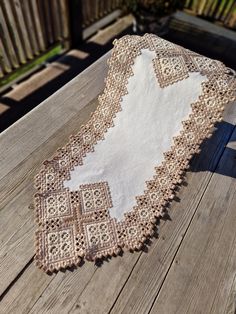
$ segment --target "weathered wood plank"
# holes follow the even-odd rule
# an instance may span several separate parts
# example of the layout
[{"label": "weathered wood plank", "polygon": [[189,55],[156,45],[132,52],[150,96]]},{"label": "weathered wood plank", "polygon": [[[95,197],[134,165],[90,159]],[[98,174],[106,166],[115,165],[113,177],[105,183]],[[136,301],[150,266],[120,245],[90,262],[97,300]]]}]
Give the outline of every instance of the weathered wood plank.
[{"label": "weathered wood plank", "polygon": [[13,14],[12,9],[10,3],[10,1],[4,0],[2,0],[1,4],[5,16],[9,31],[13,40],[13,44],[17,55],[19,60],[21,63],[25,63],[26,62],[26,58],[24,50],[22,44],[21,40],[17,27],[14,15]]},{"label": "weathered wood plank", "polygon": [[89,25],[90,23],[89,17],[90,19],[89,11],[89,5],[87,0],[86,2],[84,2],[82,6],[82,10],[83,26]]},{"label": "weathered wood plank", "polygon": [[103,26],[107,25],[118,18],[121,15],[122,11],[118,9],[116,10],[102,18],[94,23],[83,30],[83,39],[85,39],[87,38],[98,31],[99,29],[105,27]]},{"label": "weathered wood plank", "polygon": [[[0,309],[1,313],[42,313],[43,311],[50,313],[54,312],[63,313],[67,313],[67,309],[69,309],[73,300],[81,293],[93,275],[97,268],[92,263],[88,263],[75,271],[59,272],[58,274],[50,276],[44,273],[40,270],[32,263],[23,274],[21,278],[17,281],[10,291],[2,300],[0,304]],[[37,304],[35,307],[34,304],[39,297],[43,293],[46,288],[47,290],[48,296],[54,295],[48,301],[44,309],[37,310]],[[53,284],[47,289],[48,285],[53,281]],[[73,284],[69,285],[68,286],[68,282]],[[58,293],[54,294],[55,290]],[[60,302],[62,298],[63,303]],[[29,285],[31,286],[29,290]]]},{"label": "weathered wood plank", "polygon": [[52,30],[47,31],[46,27],[47,25],[45,14],[45,9],[44,0],[36,0],[38,10],[38,14],[41,28],[43,39],[44,37],[45,47],[48,48],[49,44],[49,39],[51,31]]},{"label": "weathered wood plank", "polygon": [[[51,280],[55,277],[55,274],[51,276],[46,275],[46,274],[39,270],[35,271],[35,265],[32,263],[23,274],[22,276],[26,280],[23,282],[16,281],[16,282],[11,289],[11,293],[5,295],[2,299],[0,303],[0,309],[1,313],[27,313],[31,308],[34,301],[34,296],[39,296],[47,286]],[[59,278],[65,274],[61,273],[61,274],[57,276],[57,281],[59,284]],[[29,295],[29,283],[35,283],[30,287],[31,292]],[[20,282],[22,285],[18,286]]]},{"label": "weathered wood plank", "polygon": [[33,20],[33,16],[30,7],[30,3],[29,5],[30,0],[25,0],[21,2],[22,6],[22,12],[24,16],[25,23],[27,27],[27,30],[29,37],[32,49],[34,55],[38,55],[39,53],[39,46],[36,37],[36,29]]},{"label": "weathered wood plank", "polygon": [[24,18],[22,11],[21,2],[18,0],[12,0],[12,8],[16,23],[21,39],[27,58],[32,59],[33,57],[32,49],[31,46],[28,33],[28,30],[27,30]]},{"label": "weathered wood plank", "polygon": [[57,0],[52,0],[50,3],[51,21],[53,33],[54,42],[57,42],[62,39],[60,28],[60,22],[59,17],[62,13],[60,12],[60,8],[59,1]]},{"label": "weathered wood plank", "polygon": [[95,19],[97,20],[99,17],[99,3],[100,1],[99,0],[95,0]]},{"label": "weathered wood plank", "polygon": [[[10,173],[18,183],[15,184],[10,177],[8,177],[12,184],[8,184],[8,194],[5,198],[1,199],[0,208],[0,228],[2,231],[0,237],[0,274],[1,278],[0,295],[15,277],[34,255],[34,211],[29,204],[32,204],[34,190],[33,185],[33,178],[38,170],[39,165],[45,157],[49,157],[53,153],[52,148],[55,150],[66,143],[71,132],[76,129],[89,118],[90,114],[96,107],[98,101],[93,101],[84,108],[82,113],[79,113],[67,122],[56,134],[29,156],[18,166]],[[4,178],[2,183],[7,185],[7,178]]]},{"label": "weathered wood plank", "polygon": [[[0,222],[3,230],[0,235],[0,242],[2,245],[0,249],[1,262],[0,265],[0,274],[1,278],[0,293],[1,294],[34,254],[33,241],[33,220],[34,212],[27,207],[32,202],[33,188],[33,178],[40,164],[44,159],[49,158],[56,149],[67,142],[69,134],[78,130],[79,126],[95,107],[91,104],[84,109],[82,115],[80,110],[93,100],[101,91],[104,86],[103,77],[105,77],[107,69],[106,61],[109,54],[107,54],[60,90],[0,135],[0,152],[1,166],[0,175],[1,179],[0,186]],[[15,235],[16,243],[12,243],[14,239],[13,235]],[[7,263],[14,259],[14,263],[10,264]],[[90,79],[98,76],[99,79]],[[42,133],[42,124],[44,131]],[[27,222],[27,226],[23,227]]]},{"label": "weathered wood plank", "polygon": [[36,35],[38,42],[40,50],[43,51],[46,49],[46,46],[44,38],[43,32],[39,15],[39,12],[37,3],[36,1],[38,0],[32,0],[28,3],[30,4],[30,8],[33,19],[33,22],[35,26],[36,31]]},{"label": "weathered wood plank", "polygon": [[[58,313],[56,312],[64,313],[100,313],[100,302],[101,302],[105,305],[107,299],[115,299],[117,295],[117,291],[116,287],[122,282],[123,285],[130,272],[130,269],[136,264],[138,253],[135,257],[130,254],[128,254],[122,257],[120,256],[110,261],[105,262],[101,267],[94,266],[94,264],[86,262],[80,269],[74,271],[74,276],[67,277],[62,283],[60,287],[58,287],[56,280],[51,281],[40,298],[29,313],[38,313],[43,312]],[[90,298],[83,299],[83,303],[77,301],[80,297],[87,290],[87,286],[91,283],[92,281],[94,290]],[[99,290],[102,282],[109,283],[109,285],[103,287],[103,291],[99,293],[94,283],[95,277],[98,282],[98,288]],[[100,300],[100,293],[103,293],[103,299]],[[113,272],[113,276],[111,280],[110,273]],[[84,309],[85,306],[88,310],[87,312]],[[75,287],[80,287],[77,289],[75,291]],[[95,267],[95,271],[93,271],[94,267]],[[53,301],[57,299],[57,302]],[[101,313],[106,313],[105,311]]]},{"label": "weathered wood plank", "polygon": [[88,42],[93,42],[100,45],[104,45],[108,42],[118,34],[122,33],[123,31],[132,25],[133,20],[133,16],[131,15],[127,15],[122,18],[120,18],[114,23],[111,24],[113,25],[108,26],[104,29],[99,31],[96,35],[89,39]]},{"label": "weathered wood plank", "polygon": [[[213,138],[197,160],[193,171],[200,171],[188,174],[188,186],[183,188],[180,194],[181,203],[174,203],[171,211],[172,223],[164,223],[161,229],[161,239],[153,241],[148,254],[140,253],[131,254],[127,253],[121,258],[113,258],[109,263],[105,262],[101,269],[95,270],[93,264],[87,263],[68,277],[68,271],[64,276],[60,273],[54,277],[42,277],[42,281],[34,285],[32,279],[37,268],[30,265],[3,298],[4,311],[10,312],[17,308],[21,297],[25,300],[21,309],[38,313],[44,310],[54,314],[63,308],[66,314],[69,310],[84,313],[106,313],[112,308],[117,296],[121,293],[112,310],[115,314],[117,310],[141,313],[150,308],[169,268],[200,200],[212,175],[208,171],[200,172],[202,168],[213,170],[217,163],[230,134],[233,128],[230,124],[221,124],[220,131]],[[9,284],[28,262],[32,258],[33,246],[33,210],[27,207],[32,195],[32,179],[40,162],[47,157],[59,146],[67,141],[67,137],[73,129],[78,129],[80,123],[77,119],[85,120],[84,111],[82,116],[80,109],[91,100],[91,92],[96,96],[103,87],[103,81],[98,82],[105,75],[107,67],[103,62],[99,70],[88,71],[83,80],[79,75],[75,85],[75,80],[70,83],[70,88],[66,86],[0,136],[0,146],[3,151],[0,155],[5,161],[0,172],[1,201],[0,221],[6,230],[0,237],[3,263],[0,263],[0,275],[3,280],[2,285]],[[12,268],[7,267],[7,258],[9,263],[15,262]],[[88,116],[92,105],[85,107]],[[44,135],[41,130],[42,123],[44,127]],[[19,151],[19,142],[23,148]],[[79,293],[74,293],[76,287]],[[8,257],[4,254],[9,251]],[[89,94],[85,98],[84,93]],[[20,292],[28,287],[28,290]],[[2,275],[5,270],[6,274]]]},{"label": "weathered wood plank", "polygon": [[48,43],[50,45],[54,42],[52,24],[52,15],[50,3],[51,1],[50,2],[46,0],[41,0],[40,2],[42,6],[41,12],[42,20],[44,20],[45,35]]},{"label": "weathered wood plank", "polygon": [[1,5],[0,8],[0,32],[1,38],[4,43],[6,48],[7,48],[7,52],[11,63],[14,68],[15,66],[15,68],[19,66],[19,62],[18,62],[17,58],[12,42],[8,28],[6,23],[6,19],[2,10]]},{"label": "weathered wood plank", "polygon": [[[235,108],[234,104],[227,108],[227,114],[224,120],[230,122],[219,125],[219,129],[207,144],[206,143],[199,157],[192,162],[191,172],[187,174],[187,187],[182,187],[178,196],[181,200],[180,203],[173,203],[170,211],[171,221],[164,224],[160,229],[160,239],[154,243],[153,247],[151,246],[150,251],[147,255],[143,254],[142,255],[129,279],[118,298],[111,312],[112,313],[148,313],[150,310],[157,294],[162,285],[174,257],[181,244],[182,240],[205,190],[212,176],[211,170],[213,172],[216,166],[232,131],[234,127],[232,124],[236,122],[236,115],[234,114],[232,119],[232,112]],[[160,313],[168,313],[166,312],[160,311]]]},{"label": "weathered wood plank", "polygon": [[[1,62],[0,60],[0,77],[3,77],[4,76],[2,67]],[[0,56],[1,56],[1,52],[0,51]],[[1,58],[1,57],[0,57],[0,58]]]},{"label": "weathered wood plank", "polygon": [[68,2],[67,4],[66,0],[59,0],[60,11],[61,13],[59,16],[60,20],[60,24],[61,32],[60,30],[63,40],[63,44],[66,49],[68,49],[70,46],[70,40],[69,35],[70,37],[69,24],[69,18],[68,13],[69,15],[68,8]]},{"label": "weathered wood plank", "polygon": [[[188,186],[183,188],[180,194],[181,203],[174,203],[171,211],[172,223],[165,223],[161,228],[161,239],[155,240],[148,253],[149,254],[139,253],[131,254],[126,252],[123,257],[114,258],[107,262],[91,276],[81,292],[76,293],[74,287],[80,285],[80,279],[87,276],[87,271],[91,271],[91,268],[83,270],[83,266],[81,269],[81,277],[78,276],[76,280],[72,277],[61,284],[58,289],[56,278],[51,281],[33,307],[31,313],[46,312],[55,313],[60,310],[64,313],[72,312],[87,313],[107,313],[113,305],[123,286],[125,286],[118,300],[124,301],[125,307],[118,307],[119,301],[115,306],[112,312],[117,313],[123,312],[126,313],[147,313],[147,303],[150,308],[155,296],[156,290],[163,280],[168,270],[174,255],[182,240],[183,235],[187,228],[197,205],[203,194],[211,176],[210,172],[196,172],[204,167],[214,169],[228,139],[228,137],[233,127],[231,124],[225,124],[217,133],[195,162],[194,173],[188,174]],[[26,283],[24,274],[17,282],[20,286]],[[10,290],[7,299],[12,299]],[[31,291],[28,292],[30,301],[32,297]],[[227,112],[231,114],[230,107]],[[140,304],[145,306],[140,309]],[[38,296],[34,296],[34,302]],[[74,290],[73,297],[70,296]],[[151,294],[150,298],[147,295]],[[28,308],[30,307],[25,303]]]},{"label": "weathered wood plank", "polygon": [[[0,180],[5,176],[35,150],[39,147],[51,136],[77,113],[87,104],[91,101],[100,93],[104,86],[104,81],[107,71],[107,64],[106,62],[110,53],[107,53],[95,63],[88,68],[58,91],[51,96],[13,125],[6,131],[0,135],[0,149],[1,147],[0,161],[2,166],[0,170]],[[44,132],[42,135],[42,123],[44,127]]]},{"label": "weathered wood plank", "polygon": [[236,206],[236,169],[235,165],[236,147],[236,127],[234,132],[216,170],[209,184],[195,216],[187,232],[180,249],[174,260],[167,277],[162,287],[151,312],[153,314],[158,312],[163,313],[202,313],[206,314],[211,313],[217,314],[226,313],[235,313],[236,309],[235,296],[236,254]]},{"label": "weathered wood plank", "polygon": [[5,48],[1,39],[0,37],[0,62],[1,66],[4,71],[4,72],[8,73],[11,72],[12,69],[9,59],[5,50]]}]

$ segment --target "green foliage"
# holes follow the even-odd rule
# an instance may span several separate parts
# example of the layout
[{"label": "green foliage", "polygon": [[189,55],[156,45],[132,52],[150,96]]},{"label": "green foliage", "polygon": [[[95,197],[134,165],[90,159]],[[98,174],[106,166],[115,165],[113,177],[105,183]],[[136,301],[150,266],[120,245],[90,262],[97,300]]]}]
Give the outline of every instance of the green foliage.
[{"label": "green foliage", "polygon": [[25,74],[29,71],[35,68],[40,65],[47,60],[61,53],[62,49],[62,45],[58,44],[52,48],[48,51],[31,62],[25,65],[23,65],[18,69],[17,69],[13,72],[7,75],[0,79],[0,88],[18,79],[20,79],[21,76]]}]

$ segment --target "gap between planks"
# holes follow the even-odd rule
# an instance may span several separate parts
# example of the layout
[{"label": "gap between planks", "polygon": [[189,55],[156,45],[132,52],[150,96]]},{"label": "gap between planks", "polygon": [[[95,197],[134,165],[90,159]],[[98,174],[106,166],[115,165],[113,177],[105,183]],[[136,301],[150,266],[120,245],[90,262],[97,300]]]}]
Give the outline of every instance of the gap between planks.
[{"label": "gap between planks", "polygon": [[[236,192],[235,149],[235,142],[230,150],[230,142],[235,141],[236,135],[236,128],[234,128],[228,147],[229,149],[224,152],[218,164],[219,173],[215,172],[199,205],[198,215],[195,215],[194,219],[188,231],[188,236],[185,237],[184,242],[177,254],[167,278],[160,292],[156,298],[151,313],[157,313],[157,309],[161,313],[179,313],[183,314],[188,313],[235,313],[236,309],[236,303],[231,301],[235,296],[235,291],[236,251],[235,247],[236,239],[235,227],[236,217],[235,210]],[[223,175],[220,170],[225,169],[227,166],[231,171],[231,176]]]},{"label": "gap between planks", "polygon": [[[6,297],[7,304],[4,306],[16,306],[21,298],[21,292],[23,286],[27,287],[27,275],[30,279],[30,273],[34,278],[34,274],[40,278],[43,282],[40,289],[40,293],[33,296],[32,304],[28,304],[28,310],[33,313],[41,312],[43,309],[55,312],[61,309],[63,314],[71,310],[77,311],[79,308],[84,313],[88,308],[88,304],[83,305],[83,301],[90,298],[93,303],[92,307],[97,309],[97,313],[106,313],[113,305],[118,296],[123,294],[122,290],[130,282],[129,278],[135,276],[138,267],[140,267],[140,261],[147,260],[152,255],[155,248],[161,240],[156,240],[151,247],[150,252],[148,256],[144,254],[140,257],[136,254],[125,253],[123,257],[114,258],[111,262],[103,265],[99,272],[93,272],[93,266],[86,262],[84,266],[74,273],[59,274],[51,279],[41,279],[46,277],[33,267],[31,267],[24,273]],[[222,141],[226,134],[222,139],[222,133],[218,139],[214,149],[218,159],[213,161],[214,166],[212,170],[216,168],[215,164],[222,155]],[[102,291],[106,282],[109,288],[113,288],[114,293],[107,298]],[[208,185],[211,175],[203,174],[202,181],[199,187]],[[93,287],[97,288],[101,292],[94,300]],[[80,291],[79,295],[75,296],[74,289],[76,285]],[[171,229],[170,223],[162,226],[163,229]],[[109,285],[111,278],[115,281],[114,286]],[[118,269],[122,274],[114,274]],[[68,294],[71,295],[70,301],[68,304]],[[107,301],[107,305],[103,303],[103,299]],[[229,136],[223,142],[227,143]],[[232,133],[228,128],[227,134]],[[61,282],[58,288],[58,280]],[[58,295],[62,297],[58,301]],[[189,207],[193,206],[190,201]],[[13,294],[16,300],[13,301]],[[161,254],[161,249],[157,251]],[[63,305],[63,310],[59,307]],[[205,160],[204,155],[201,159]],[[179,236],[181,242],[181,233]],[[219,148],[220,152],[216,152]],[[211,164],[211,159],[208,164]],[[134,270],[132,274],[131,269]],[[12,299],[13,304],[10,303]],[[178,213],[181,215],[181,211]]]}]

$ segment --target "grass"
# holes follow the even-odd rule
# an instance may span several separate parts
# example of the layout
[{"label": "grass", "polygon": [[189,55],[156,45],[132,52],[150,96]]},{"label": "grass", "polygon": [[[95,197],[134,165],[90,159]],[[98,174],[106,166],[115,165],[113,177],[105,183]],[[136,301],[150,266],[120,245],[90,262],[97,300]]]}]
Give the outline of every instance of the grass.
[{"label": "grass", "polygon": [[49,59],[61,53],[63,49],[61,44],[58,44],[40,56],[36,58],[32,61],[24,65],[17,69],[13,72],[7,75],[0,79],[0,89],[5,86],[10,84],[24,76],[27,72],[32,71],[35,67],[35,69],[43,63]]}]

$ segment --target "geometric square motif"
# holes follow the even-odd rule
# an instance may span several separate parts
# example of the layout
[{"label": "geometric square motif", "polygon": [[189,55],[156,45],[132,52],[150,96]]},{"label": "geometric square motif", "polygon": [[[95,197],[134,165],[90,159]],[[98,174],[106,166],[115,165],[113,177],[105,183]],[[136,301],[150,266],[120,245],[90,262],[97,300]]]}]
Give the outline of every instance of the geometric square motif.
[{"label": "geometric square motif", "polygon": [[59,231],[51,232],[47,234],[48,250],[48,257],[51,262],[55,262],[58,260],[71,258],[74,256],[73,239],[73,234],[71,229],[65,229]]},{"label": "geometric square motif", "polygon": [[112,224],[109,220],[105,222],[97,223],[90,223],[85,225],[85,231],[87,236],[88,242],[89,247],[92,248],[96,247],[97,249],[99,248],[103,248],[109,246],[111,246],[114,241],[114,233],[113,229]]},{"label": "geometric square motif", "polygon": [[66,192],[59,192],[55,193],[52,193],[44,198],[44,209],[46,218],[48,218],[64,216],[70,215],[71,211],[70,210],[70,206],[68,202],[68,197]]},{"label": "geometric square motif", "polygon": [[98,183],[82,185],[80,186],[81,200],[82,211],[85,212],[94,211],[103,209],[107,209],[111,207],[112,207],[110,195],[108,190],[108,186],[106,182],[100,182]]}]

